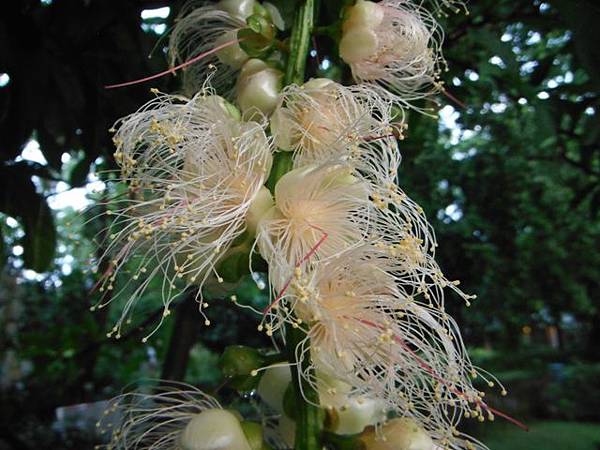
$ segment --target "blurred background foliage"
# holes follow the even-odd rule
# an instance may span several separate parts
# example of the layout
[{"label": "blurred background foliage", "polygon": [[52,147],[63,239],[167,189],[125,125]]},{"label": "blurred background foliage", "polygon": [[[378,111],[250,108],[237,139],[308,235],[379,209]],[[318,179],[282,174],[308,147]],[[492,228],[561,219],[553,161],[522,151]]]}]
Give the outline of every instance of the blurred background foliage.
[{"label": "blurred background foliage", "polygon": [[[600,20],[600,5],[593,0],[478,0],[469,5],[470,13],[443,17],[449,71],[443,75],[449,95],[440,97],[440,121],[410,113],[408,137],[401,144],[403,159],[400,175],[402,187],[424,207],[440,239],[439,262],[447,274],[479,297],[469,309],[452,296],[446,304],[460,324],[475,362],[498,375],[509,387],[509,396],[493,403],[530,421],[533,431],[528,435],[504,425],[466,426],[496,449],[598,449],[600,440],[600,380]],[[103,210],[114,189],[107,183],[114,165],[109,129],[116,119],[129,113],[151,98],[150,86],[169,92],[177,88],[177,76],[123,89],[105,90],[104,85],[138,78],[165,69],[165,37],[182,3],[153,0],[22,0],[3,3],[0,18],[0,238],[0,449],[89,448],[95,437],[84,419],[97,403],[120,391],[126,384],[143,377],[183,379],[211,390],[221,383],[217,357],[228,344],[267,345],[255,331],[256,318],[215,294],[207,313],[213,324],[207,328],[184,292],[172,317],[165,321],[145,346],[139,341],[161,322],[159,290],[149,290],[143,311],[118,340],[105,337],[120,313],[117,303],[93,313],[88,310],[98,299],[91,262],[102,253]],[[330,42],[323,38],[312,61],[313,73],[342,74]],[[265,302],[264,281],[247,278],[232,289],[241,301],[259,306]],[[336,1],[327,1],[323,17],[336,10]]]}]

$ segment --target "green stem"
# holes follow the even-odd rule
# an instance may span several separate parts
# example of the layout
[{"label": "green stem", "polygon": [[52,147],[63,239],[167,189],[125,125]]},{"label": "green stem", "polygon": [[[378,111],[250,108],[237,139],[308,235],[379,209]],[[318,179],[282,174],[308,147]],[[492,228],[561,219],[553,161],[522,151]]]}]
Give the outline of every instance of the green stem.
[{"label": "green stem", "polygon": [[305,331],[300,328],[294,328],[289,325],[286,329],[286,347],[288,354],[288,360],[293,364],[302,364],[301,369],[294,365],[291,366],[292,376],[292,385],[296,399],[295,404],[297,408],[296,417],[295,450],[320,450],[322,447],[322,430],[324,418],[324,411],[315,405],[319,405],[319,398],[318,393],[304,378],[299,375],[299,369],[305,372],[309,370],[310,360],[304,357],[302,362],[297,361],[296,354],[296,349],[298,345],[305,336]]},{"label": "green stem", "polygon": [[[324,411],[318,407],[319,403],[318,393],[299,373],[298,369],[305,373],[309,372],[310,363],[309,358],[303,358],[302,362],[297,361],[296,348],[305,336],[305,331],[300,328],[289,326],[286,329],[286,350],[289,361],[292,365],[292,384],[297,411],[296,420],[295,450],[320,450],[322,446],[322,431],[324,419]],[[310,41],[313,30],[316,5],[316,0],[304,0],[303,4],[298,8],[294,21],[289,45],[290,51],[283,85],[296,84],[300,85],[304,84],[306,63],[310,47]],[[291,168],[292,162],[290,152],[281,152],[275,162],[275,172],[269,180],[273,188],[278,179]],[[303,364],[299,369],[298,364]]]},{"label": "green stem", "polygon": [[299,7],[295,17],[290,40],[290,52],[284,80],[284,85],[288,85],[294,83],[301,85],[304,81],[306,62],[310,46],[310,40],[312,33],[314,21],[315,0],[305,0],[304,4]]}]

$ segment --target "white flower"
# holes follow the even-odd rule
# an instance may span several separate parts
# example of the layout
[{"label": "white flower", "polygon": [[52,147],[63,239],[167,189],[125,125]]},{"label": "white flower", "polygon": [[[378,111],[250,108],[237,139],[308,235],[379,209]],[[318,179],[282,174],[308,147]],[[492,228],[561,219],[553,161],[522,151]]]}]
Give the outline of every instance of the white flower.
[{"label": "white flower", "polygon": [[111,440],[107,445],[96,447],[108,450],[213,450],[217,448],[226,448],[230,450],[250,450],[250,446],[238,418],[230,412],[223,409],[217,400],[190,385],[179,383],[169,382],[170,387],[155,387],[152,395],[140,391],[124,394],[114,399],[110,408],[105,413],[105,418],[97,424],[103,433],[111,432]]},{"label": "white flower", "polygon": [[112,298],[126,297],[127,301],[121,318],[113,330],[118,336],[123,322],[131,313],[152,279],[163,279],[162,293],[166,317],[169,313],[169,304],[180,291],[176,285],[179,280],[183,286],[202,285],[213,273],[220,282],[216,267],[230,245],[247,227],[252,233],[262,213],[272,205],[270,193],[263,185],[269,173],[272,160],[270,143],[261,125],[254,122],[240,122],[238,112],[222,98],[202,92],[191,99],[164,95],[158,96],[135,113],[120,120],[114,138],[117,148],[115,157],[122,170],[122,180],[130,186],[129,198],[116,203],[120,206],[109,234],[110,241],[104,258],[111,263],[100,290],[113,290],[118,272],[129,272],[129,277]]},{"label": "white flower", "polygon": [[320,166],[306,166],[289,172],[282,176],[275,187],[275,206],[263,216],[258,225],[257,234],[257,245],[261,255],[269,264],[269,278],[276,291],[281,291],[294,273],[294,269],[302,265],[313,266],[319,262],[340,254],[345,250],[358,244],[367,237],[372,206],[368,198],[368,185],[352,175],[346,166],[338,164],[327,164]]},{"label": "white flower", "polygon": [[359,0],[349,10],[342,25],[343,33],[340,43],[340,56],[350,66],[354,78],[357,82],[369,84],[384,97],[392,97],[395,102],[407,105],[438,90],[439,86],[438,80],[444,60],[441,54],[441,45],[443,41],[443,31],[431,14],[422,7],[407,0],[385,0],[379,3],[363,0]]},{"label": "white flower", "polygon": [[[490,414],[479,392],[471,385],[471,375],[478,373],[470,363],[455,323],[441,308],[428,306],[429,302],[406,294],[391,271],[396,262],[385,253],[367,244],[318,265],[314,270],[297,274],[275,311],[270,311],[271,323],[284,322],[306,329],[306,337],[296,349],[296,357],[301,361],[310,358],[311,364],[299,374],[320,391],[324,390],[332,397],[342,393],[348,403],[360,396],[385,401],[385,407],[399,415],[411,417],[438,442],[463,442],[455,434],[455,428],[462,414],[479,415]],[[340,392],[340,382],[347,386]]]},{"label": "white flower", "polygon": [[283,150],[294,151],[294,167],[300,167],[310,164],[320,164],[334,160],[359,169],[366,175],[381,180],[389,180],[395,178],[401,155],[397,149],[395,132],[401,134],[404,129],[402,111],[398,111],[399,115],[392,124],[393,115],[391,105],[370,89],[364,86],[343,86],[328,79],[314,79],[301,86],[291,85],[286,87],[281,95],[280,103],[271,118],[271,129],[274,139],[275,146]]}]

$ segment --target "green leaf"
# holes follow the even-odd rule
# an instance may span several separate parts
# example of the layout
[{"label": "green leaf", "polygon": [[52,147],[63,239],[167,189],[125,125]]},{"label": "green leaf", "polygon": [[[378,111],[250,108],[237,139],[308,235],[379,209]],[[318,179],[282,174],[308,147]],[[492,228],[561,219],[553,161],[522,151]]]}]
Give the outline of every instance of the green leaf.
[{"label": "green leaf", "polygon": [[586,0],[552,0],[552,4],[557,8],[561,16],[569,28],[573,29],[573,36],[577,57],[588,73],[592,81],[598,85],[600,78],[600,47],[598,43],[599,38],[598,33],[598,25],[600,22],[600,8],[597,2]]},{"label": "green leaf", "polygon": [[513,51],[511,44],[501,41],[500,36],[496,33],[485,30],[479,31],[478,38],[479,42],[490,51],[494,55],[500,57],[506,66],[508,70],[519,73],[519,66],[517,62],[515,53]]}]

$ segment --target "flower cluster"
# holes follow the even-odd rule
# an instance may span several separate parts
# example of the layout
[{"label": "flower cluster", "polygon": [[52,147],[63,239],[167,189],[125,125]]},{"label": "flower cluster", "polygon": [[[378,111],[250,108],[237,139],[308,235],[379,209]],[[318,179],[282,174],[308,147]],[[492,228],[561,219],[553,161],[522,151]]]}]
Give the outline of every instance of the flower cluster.
[{"label": "flower cluster", "polygon": [[349,66],[356,81],[369,84],[383,95],[392,96],[394,100],[407,105],[414,101],[430,94],[439,88],[440,65],[444,63],[440,48],[443,41],[443,31],[434,18],[426,9],[408,0],[387,0],[377,3],[366,0],[360,0],[348,11],[342,27],[343,33],[340,43],[340,55]]},{"label": "flower cluster", "polygon": [[[461,292],[458,281],[447,280],[435,261],[436,239],[423,211],[398,185],[399,147],[405,128],[403,108],[439,89],[443,32],[425,5],[409,0],[357,1],[341,14],[339,54],[349,66],[356,84],[348,86],[323,78],[283,86],[283,72],[264,55],[274,46],[269,39],[280,19],[274,7],[247,0],[224,0],[215,5],[186,9],[172,31],[169,50],[173,66],[198,58],[202,60],[184,68],[184,96],[156,93],[156,98],[115,124],[116,159],[127,187],[109,231],[101,291],[115,290],[118,272],[131,274],[99,307],[116,298],[127,298],[123,315],[111,333],[118,335],[154,279],[161,283],[165,318],[171,303],[181,290],[196,284],[200,312],[204,306],[202,286],[225,281],[222,273],[231,253],[242,253],[249,265],[257,254],[267,263],[271,302],[260,314],[258,329],[279,342],[289,342],[290,330],[301,330],[303,338],[292,348],[293,360],[255,368],[252,375],[283,382],[281,390],[272,382],[258,392],[272,409],[280,410],[285,386],[293,377],[317,393],[319,400],[304,399],[326,410],[333,419],[332,432],[342,435],[361,434],[367,449],[379,449],[378,438],[393,439],[398,448],[417,448],[403,442],[418,442],[422,449],[472,449],[482,446],[456,429],[462,416],[493,419],[493,412],[471,381],[479,375],[492,387],[496,382],[470,364],[457,325],[445,310],[445,292],[450,289],[468,304],[475,297]],[[220,408],[199,392],[200,403],[182,401],[185,411],[169,403],[173,398],[170,393],[151,399],[156,406],[137,406],[115,433],[112,448],[172,448],[176,439],[184,449],[214,448],[184,443],[208,429],[206,411]],[[434,2],[434,14],[445,6],[456,7],[451,0]],[[285,174],[271,169],[286,159],[291,163]],[[228,448],[246,450],[249,445],[241,438]],[[294,426],[283,413],[280,426]],[[149,398],[135,394],[131,399],[145,403]]]}]

